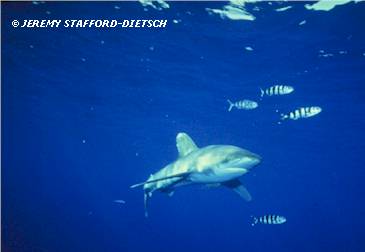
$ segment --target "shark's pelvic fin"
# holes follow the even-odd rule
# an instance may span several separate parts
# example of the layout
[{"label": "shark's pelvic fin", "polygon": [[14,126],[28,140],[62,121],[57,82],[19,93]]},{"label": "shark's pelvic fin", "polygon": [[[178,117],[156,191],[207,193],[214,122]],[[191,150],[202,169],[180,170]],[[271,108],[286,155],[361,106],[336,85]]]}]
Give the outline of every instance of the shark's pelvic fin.
[{"label": "shark's pelvic fin", "polygon": [[178,150],[179,156],[180,157],[181,157],[185,156],[194,151],[198,149],[198,148],[192,139],[185,133],[180,132],[180,133],[177,134],[176,139],[176,145]]},{"label": "shark's pelvic fin", "polygon": [[217,188],[221,186],[221,183],[209,183],[211,184],[207,184],[203,185],[204,190],[205,189],[208,189]]},{"label": "shark's pelvic fin", "polygon": [[247,201],[251,201],[252,199],[252,197],[248,191],[242,184],[238,179],[234,179],[223,183],[221,184],[231,189],[240,195],[243,199]]},{"label": "shark's pelvic fin", "polygon": [[179,178],[183,179],[184,178],[191,173],[189,172],[186,172],[177,174],[169,176],[168,176],[161,178],[156,179],[148,180],[147,181],[132,185],[131,187],[130,185],[130,188],[134,188],[145,185],[146,184],[152,183],[165,180],[173,178]]},{"label": "shark's pelvic fin", "polygon": [[174,193],[174,189],[170,187],[163,189],[161,189],[161,192],[165,193],[170,197],[172,197]]}]

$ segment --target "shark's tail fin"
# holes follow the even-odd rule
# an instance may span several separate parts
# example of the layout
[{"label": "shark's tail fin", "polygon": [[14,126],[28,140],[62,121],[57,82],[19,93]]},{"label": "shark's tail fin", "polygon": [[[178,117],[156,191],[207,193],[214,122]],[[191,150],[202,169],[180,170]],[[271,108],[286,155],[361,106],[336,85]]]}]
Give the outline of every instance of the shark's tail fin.
[{"label": "shark's tail fin", "polygon": [[230,112],[234,106],[234,102],[233,104],[228,98],[227,101],[229,104],[230,105],[228,111]]},{"label": "shark's tail fin", "polygon": [[251,225],[251,226],[255,226],[258,222],[258,218],[254,216],[251,215],[252,220]]}]

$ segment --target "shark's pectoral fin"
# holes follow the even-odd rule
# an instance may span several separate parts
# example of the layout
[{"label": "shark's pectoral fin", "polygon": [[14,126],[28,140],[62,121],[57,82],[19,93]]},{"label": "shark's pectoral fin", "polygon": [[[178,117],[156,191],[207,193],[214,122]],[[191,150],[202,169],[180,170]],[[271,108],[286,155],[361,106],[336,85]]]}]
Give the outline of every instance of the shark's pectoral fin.
[{"label": "shark's pectoral fin", "polygon": [[178,150],[179,156],[180,157],[181,157],[185,156],[194,151],[198,149],[198,148],[194,142],[186,133],[181,133],[181,132],[177,134],[176,139],[176,145]]},{"label": "shark's pectoral fin", "polygon": [[152,183],[169,179],[176,178],[184,179],[185,178],[191,173],[189,172],[182,172],[184,173],[180,173],[164,177],[156,179],[147,180],[147,181],[132,185],[130,188],[134,188],[148,184]]},{"label": "shark's pectoral fin", "polygon": [[252,199],[252,197],[248,191],[242,184],[238,179],[233,179],[235,180],[232,180],[222,183],[222,185],[226,186],[226,187],[231,189],[240,195],[243,199],[247,201],[251,201]]}]

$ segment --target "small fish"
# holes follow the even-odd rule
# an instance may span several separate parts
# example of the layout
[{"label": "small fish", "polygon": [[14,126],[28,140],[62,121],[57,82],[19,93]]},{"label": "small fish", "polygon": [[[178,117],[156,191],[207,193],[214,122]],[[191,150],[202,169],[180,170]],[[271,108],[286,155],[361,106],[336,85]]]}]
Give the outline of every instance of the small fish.
[{"label": "small fish", "polygon": [[282,12],[292,8],[294,6],[285,6],[287,7],[283,7],[281,8],[275,9],[275,11],[280,12]]},{"label": "small fish", "polygon": [[280,95],[284,95],[292,93],[294,90],[295,89],[291,86],[281,85],[274,85],[264,90],[260,88],[261,93],[261,97],[263,97],[265,95],[269,96]]},{"label": "small fish", "polygon": [[253,218],[253,222],[250,224],[253,226],[259,223],[262,224],[272,224],[276,225],[278,224],[282,224],[286,222],[286,218],[284,216],[274,215],[269,214],[267,215],[266,215],[258,217],[252,216]]},{"label": "small fish", "polygon": [[236,107],[237,109],[250,110],[254,109],[258,107],[258,103],[254,101],[250,100],[244,100],[233,102],[235,103],[231,102],[228,98],[227,103],[228,101],[229,105],[228,111],[231,111],[233,107]]},{"label": "small fish", "polygon": [[125,201],[123,200],[115,200],[112,202],[120,204],[125,204]]},{"label": "small fish", "polygon": [[301,21],[298,25],[301,25],[299,26],[306,24],[306,20]]},{"label": "small fish", "polygon": [[316,106],[312,106],[310,107],[302,107],[297,109],[293,111],[288,114],[281,114],[281,120],[289,119],[296,120],[300,119],[301,118],[306,118],[314,116],[318,114],[322,111],[321,107]]}]

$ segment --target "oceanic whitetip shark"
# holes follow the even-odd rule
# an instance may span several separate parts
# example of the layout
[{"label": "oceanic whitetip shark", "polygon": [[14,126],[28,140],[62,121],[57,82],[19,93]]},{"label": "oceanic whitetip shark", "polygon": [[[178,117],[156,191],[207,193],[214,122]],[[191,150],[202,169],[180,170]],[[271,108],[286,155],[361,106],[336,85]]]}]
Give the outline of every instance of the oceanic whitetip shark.
[{"label": "oceanic whitetip shark", "polygon": [[148,199],[151,198],[154,191],[158,191],[166,193],[171,197],[174,192],[175,188],[185,185],[196,184],[221,185],[233,190],[241,196],[245,201],[249,201],[253,198],[242,184],[238,178],[245,174],[251,169],[260,163],[262,157],[247,150],[235,146],[227,145],[210,145],[202,148],[198,148],[191,138],[185,133],[178,133],[176,139],[176,143],[179,155],[178,159],[174,162],[169,164],[154,174],[151,174],[147,181],[130,186],[133,188],[143,186],[144,192],[145,216],[148,217],[147,207]]}]

